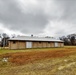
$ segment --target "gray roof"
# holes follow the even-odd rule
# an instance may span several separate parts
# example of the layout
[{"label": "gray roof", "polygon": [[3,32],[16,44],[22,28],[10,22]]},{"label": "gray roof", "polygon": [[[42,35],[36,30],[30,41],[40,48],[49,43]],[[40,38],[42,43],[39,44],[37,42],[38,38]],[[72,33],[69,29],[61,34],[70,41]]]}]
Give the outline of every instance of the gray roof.
[{"label": "gray roof", "polygon": [[8,40],[13,40],[26,41],[52,41],[55,42],[53,41],[60,42],[64,42],[62,41],[57,39],[46,37],[33,37],[21,36],[17,36],[19,37],[11,38]]}]

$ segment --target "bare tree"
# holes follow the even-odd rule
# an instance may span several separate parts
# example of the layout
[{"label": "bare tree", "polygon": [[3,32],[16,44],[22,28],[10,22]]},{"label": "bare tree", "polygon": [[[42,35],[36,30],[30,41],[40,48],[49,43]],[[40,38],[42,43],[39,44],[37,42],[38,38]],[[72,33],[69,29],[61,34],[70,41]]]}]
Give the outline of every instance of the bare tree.
[{"label": "bare tree", "polygon": [[6,33],[3,33],[2,36],[2,46],[4,47],[8,45],[8,41],[9,37]]},{"label": "bare tree", "polygon": [[70,40],[71,40],[72,45],[75,45],[75,36],[72,36]]}]

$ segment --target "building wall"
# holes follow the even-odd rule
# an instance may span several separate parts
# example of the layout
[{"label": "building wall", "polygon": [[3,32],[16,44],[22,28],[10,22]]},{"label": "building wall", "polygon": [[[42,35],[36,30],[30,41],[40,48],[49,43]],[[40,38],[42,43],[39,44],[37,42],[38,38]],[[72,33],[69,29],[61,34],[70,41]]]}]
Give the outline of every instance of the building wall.
[{"label": "building wall", "polygon": [[11,42],[9,40],[8,43],[9,49],[11,49]]},{"label": "building wall", "polygon": [[60,47],[63,47],[64,45],[64,43],[60,43]]},{"label": "building wall", "polygon": [[65,44],[61,42],[57,44],[59,44],[59,47],[63,47],[64,45]]},{"label": "building wall", "polygon": [[38,42],[32,42],[32,48],[38,48]]},{"label": "building wall", "polygon": [[[32,48],[46,48],[55,47],[55,42],[32,42]],[[9,48],[12,49],[25,49],[26,47],[26,42],[22,41],[18,41],[12,42],[14,41],[9,41]],[[63,47],[64,45],[64,43],[58,43],[58,47]]]},{"label": "building wall", "polygon": [[19,40],[18,44],[18,48],[21,49],[27,48],[26,47],[26,42],[20,42]]},{"label": "building wall", "polygon": [[[34,42],[33,49],[35,44],[36,48],[40,48],[45,47],[43,48],[51,47],[55,47],[55,42],[39,42],[41,43],[37,42]],[[63,47],[64,45],[64,43],[60,42],[58,42],[58,47]]]},{"label": "building wall", "polygon": [[61,43],[58,43],[58,46],[61,47]]},{"label": "building wall", "polygon": [[50,45],[52,46],[49,47],[55,47],[55,43],[53,42],[52,41]]},{"label": "building wall", "polygon": [[21,41],[17,41],[13,42],[14,41],[9,41],[9,49],[25,49],[26,47],[26,43]]},{"label": "building wall", "polygon": [[42,47],[45,48],[47,47],[47,42],[42,42]]},{"label": "building wall", "polygon": [[18,42],[17,41],[13,42],[14,41],[9,41],[9,48],[12,49],[18,49]]},{"label": "building wall", "polygon": [[32,45],[33,48],[45,48],[50,47],[54,47],[54,42],[33,42]]},{"label": "building wall", "polygon": [[42,42],[38,42],[37,46],[38,44],[38,48],[42,48],[43,46]]}]

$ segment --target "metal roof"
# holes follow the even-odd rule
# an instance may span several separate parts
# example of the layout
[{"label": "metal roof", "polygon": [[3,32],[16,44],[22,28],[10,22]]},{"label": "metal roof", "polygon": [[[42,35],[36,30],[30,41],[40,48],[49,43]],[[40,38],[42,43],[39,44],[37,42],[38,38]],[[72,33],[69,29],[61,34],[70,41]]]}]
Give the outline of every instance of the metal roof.
[{"label": "metal roof", "polygon": [[13,40],[26,41],[50,41],[55,42],[53,41],[60,42],[64,42],[62,41],[57,39],[46,37],[33,37],[35,36],[31,37],[23,36],[19,36],[17,37],[8,39],[11,41],[12,40],[13,42]]}]

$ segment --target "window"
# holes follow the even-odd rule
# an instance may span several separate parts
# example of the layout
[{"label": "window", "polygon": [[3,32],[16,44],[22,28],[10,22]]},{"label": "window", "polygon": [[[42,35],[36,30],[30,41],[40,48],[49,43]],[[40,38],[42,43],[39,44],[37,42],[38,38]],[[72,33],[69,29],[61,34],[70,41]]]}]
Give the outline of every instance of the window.
[{"label": "window", "polygon": [[13,41],[13,44],[17,43],[15,42],[17,41]]},{"label": "window", "polygon": [[49,41],[48,43],[50,43]]},{"label": "window", "polygon": [[42,43],[40,42],[39,42],[40,44]]}]

